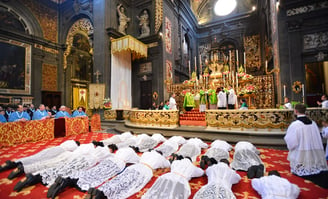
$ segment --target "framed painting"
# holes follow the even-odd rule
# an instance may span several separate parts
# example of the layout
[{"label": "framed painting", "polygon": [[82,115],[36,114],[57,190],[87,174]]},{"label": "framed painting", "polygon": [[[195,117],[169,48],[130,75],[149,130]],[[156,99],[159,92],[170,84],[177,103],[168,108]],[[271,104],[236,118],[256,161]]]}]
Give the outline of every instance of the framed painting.
[{"label": "framed painting", "polygon": [[31,45],[16,41],[12,40],[0,40],[0,94],[24,94],[28,95],[31,91],[30,86],[31,88]]}]

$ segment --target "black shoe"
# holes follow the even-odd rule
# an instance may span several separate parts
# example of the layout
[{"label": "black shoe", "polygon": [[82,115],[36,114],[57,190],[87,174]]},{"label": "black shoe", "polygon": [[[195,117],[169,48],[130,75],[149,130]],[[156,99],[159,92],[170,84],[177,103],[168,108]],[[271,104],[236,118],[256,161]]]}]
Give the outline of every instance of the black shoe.
[{"label": "black shoe", "polygon": [[42,182],[42,177],[39,175],[33,176],[35,175],[29,174],[27,174],[25,179],[20,181],[15,185],[14,190],[15,191],[19,192],[25,187],[31,186],[37,184],[37,183]]},{"label": "black shoe", "polygon": [[250,179],[254,178],[256,174],[258,166],[256,165],[252,165],[254,166],[249,167],[247,171],[247,177]]},{"label": "black shoe", "polygon": [[48,198],[54,198],[68,186],[68,180],[59,176],[58,176],[55,181],[50,187],[48,190],[47,195]]},{"label": "black shoe", "polygon": [[95,188],[89,188],[88,193],[85,198],[86,199],[105,199],[107,198],[102,191],[99,190]]},{"label": "black shoe", "polygon": [[206,158],[208,157],[204,155],[203,157],[202,155],[200,162],[200,166],[202,169],[206,169],[207,163]]},{"label": "black shoe", "polygon": [[0,166],[0,172],[15,168],[18,166],[18,163],[14,162],[10,160],[7,160],[5,163]]},{"label": "black shoe", "polygon": [[22,164],[18,164],[17,168],[11,172],[7,178],[11,180],[15,178],[24,174],[24,168]]},{"label": "black shoe", "polygon": [[264,166],[265,165],[261,164],[257,166],[256,175],[255,173],[255,178],[259,178],[264,176]]}]

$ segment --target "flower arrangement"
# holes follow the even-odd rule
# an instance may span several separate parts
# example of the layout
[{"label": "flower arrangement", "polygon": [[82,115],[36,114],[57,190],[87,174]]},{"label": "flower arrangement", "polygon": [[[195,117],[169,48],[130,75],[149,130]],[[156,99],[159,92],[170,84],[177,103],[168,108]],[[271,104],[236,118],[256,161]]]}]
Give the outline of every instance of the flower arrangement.
[{"label": "flower arrangement", "polygon": [[110,110],[111,108],[112,110],[112,106],[111,99],[109,98],[104,98],[103,101],[103,105],[104,109]]},{"label": "flower arrangement", "polygon": [[251,94],[256,93],[257,89],[256,86],[255,86],[251,84],[247,84],[246,86],[239,90],[238,94],[241,96],[245,95],[246,94]]},{"label": "flower arrangement", "polygon": [[250,80],[254,78],[252,75],[244,73],[245,72],[242,72],[237,74],[238,78],[242,79],[243,80]]}]

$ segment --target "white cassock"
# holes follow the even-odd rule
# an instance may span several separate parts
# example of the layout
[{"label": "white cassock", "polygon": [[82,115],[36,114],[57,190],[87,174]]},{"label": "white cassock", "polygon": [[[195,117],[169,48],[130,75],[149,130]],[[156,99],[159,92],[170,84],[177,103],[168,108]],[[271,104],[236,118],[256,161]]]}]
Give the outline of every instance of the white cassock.
[{"label": "white cassock", "polygon": [[222,199],[220,198],[234,199],[235,197],[231,189],[232,185],[238,183],[241,179],[240,175],[230,168],[227,164],[218,162],[220,163],[216,164],[215,164],[207,168],[206,173],[206,174],[208,178],[208,183],[204,186],[195,194],[193,198],[196,199]]},{"label": "white cassock", "polygon": [[94,188],[100,185],[107,180],[113,177],[123,171],[126,165],[126,163],[138,163],[140,159],[140,158],[135,152],[132,148],[126,147],[127,148],[118,149],[115,154],[113,154],[102,160],[101,161],[100,163],[93,167],[89,168],[90,169],[80,171],[77,177],[78,179],[77,184],[81,189],[82,190],[86,191],[90,188]]},{"label": "white cassock", "polygon": [[328,100],[326,100],[322,102],[322,108],[328,108]]},{"label": "white cassock", "polygon": [[169,110],[177,110],[176,104],[176,100],[172,97],[170,97],[169,102]]},{"label": "white cassock", "polygon": [[323,128],[322,134],[323,138],[326,138],[327,139],[326,152],[326,158],[328,161],[328,127],[324,127],[326,128]]},{"label": "white cassock", "polygon": [[126,140],[134,136],[130,133],[132,132],[124,132],[124,133],[117,135],[115,135],[107,139],[100,141],[103,142],[105,146],[107,146],[111,144],[117,144]]},{"label": "white cassock", "polygon": [[31,173],[34,175],[40,174],[39,173],[39,172],[47,168],[54,167],[61,164],[66,161],[67,161],[75,155],[80,153],[80,151],[89,150],[87,149],[91,146],[93,146],[93,144],[81,144],[81,145],[77,147],[74,151],[66,151],[50,159],[45,158],[44,160],[37,161],[33,163],[25,165],[24,167],[24,171],[27,175],[27,173]]},{"label": "white cassock", "polygon": [[149,150],[154,148],[155,147],[160,143],[166,140],[161,134],[153,134],[151,137],[146,134],[141,134],[137,136],[137,141],[135,145],[134,146],[138,147],[140,152],[144,152],[149,151]]},{"label": "white cassock", "polygon": [[198,138],[190,138],[186,143],[182,145],[180,149],[177,153],[177,154],[182,156],[185,157],[190,157],[192,161],[192,162],[196,161],[197,156],[201,154],[201,149],[203,148],[207,148],[208,146],[208,145]]},{"label": "white cassock", "polygon": [[208,149],[204,155],[210,158],[214,158],[217,162],[220,162],[220,160],[225,159],[229,160],[229,151],[231,151],[232,147],[232,146],[225,141],[219,140],[215,140],[215,141],[211,143],[211,148]]},{"label": "white cassock", "polygon": [[67,151],[69,151],[71,152],[78,148],[78,147],[77,143],[73,140],[68,140],[57,146],[51,147],[43,150],[33,155],[26,157],[18,159],[14,162],[18,163],[19,162],[23,164],[24,170],[25,173],[29,173],[33,172],[33,168],[32,171],[28,165],[33,165],[31,164],[39,163],[42,161],[50,160],[51,159],[57,157],[61,154]]},{"label": "white cassock", "polygon": [[83,170],[93,167],[103,159],[109,156],[110,156],[110,152],[108,148],[109,147],[98,147],[94,148],[93,144],[91,144],[89,149],[84,151],[79,151],[82,153],[77,154],[76,152],[70,159],[70,160],[63,162],[55,167],[45,169],[39,172],[42,178],[42,183],[45,184],[53,184],[58,176],[65,178],[77,179],[80,171]]},{"label": "white cassock", "polygon": [[287,109],[292,110],[293,108],[292,109],[292,104],[289,102],[284,104],[284,108]]},{"label": "white cassock", "polygon": [[233,105],[235,105],[237,102],[237,97],[234,90],[232,88],[229,90],[228,99],[228,104]]},{"label": "white cassock", "polygon": [[170,166],[170,162],[166,158],[155,151],[149,152],[144,152],[140,159],[140,163],[135,164],[128,167],[121,173],[111,180],[101,185],[98,189],[102,191],[106,197],[112,199],[116,199],[127,198],[141,190],[145,185],[149,182],[153,175],[153,169],[163,168],[167,168]]},{"label": "white cassock", "polygon": [[264,176],[260,178],[254,178],[251,183],[253,188],[261,195],[262,199],[294,199],[298,198],[300,191],[299,187],[296,185],[291,183],[286,179],[273,175],[269,175],[271,176]]},{"label": "white cassock", "polygon": [[316,123],[312,120],[312,124],[305,125],[302,121],[297,120],[292,122],[288,128],[284,139],[287,145],[289,151],[287,159],[290,161],[291,172],[299,176],[303,176],[308,175],[317,174],[324,170],[328,170],[327,163],[324,152],[323,148],[322,139],[320,135],[319,129]]},{"label": "white cassock", "polygon": [[173,153],[174,153],[178,150],[179,146],[180,145],[176,142],[171,140],[166,140],[165,142],[156,148],[154,149],[157,151],[161,152],[163,156],[167,158],[168,157]]},{"label": "white cassock", "polygon": [[217,108],[226,108],[227,104],[227,97],[225,92],[221,91],[220,91],[217,96],[218,100],[217,106],[219,107]]},{"label": "white cassock", "polygon": [[249,167],[256,165],[258,165],[263,164],[262,160],[261,160],[259,155],[260,153],[256,148],[254,145],[249,142],[243,141],[241,141],[236,144],[232,164],[231,162],[231,167],[236,170],[240,170],[247,171]]},{"label": "white cassock", "polygon": [[197,167],[188,159],[183,159],[181,160],[177,160],[173,161],[171,167],[171,171],[161,176],[157,179],[153,185],[142,197],[142,199],[169,199],[173,198],[186,199],[190,196],[191,192],[189,182],[190,178],[203,176],[204,172],[201,168]]},{"label": "white cassock", "polygon": [[180,136],[173,136],[168,139],[171,140],[179,144],[179,145],[184,144],[186,143],[186,139],[184,137]]}]

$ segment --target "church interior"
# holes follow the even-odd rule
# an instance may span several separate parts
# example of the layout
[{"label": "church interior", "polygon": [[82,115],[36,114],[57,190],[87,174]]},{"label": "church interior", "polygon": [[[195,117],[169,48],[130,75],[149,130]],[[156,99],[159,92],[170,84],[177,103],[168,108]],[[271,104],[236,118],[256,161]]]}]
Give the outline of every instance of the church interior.
[{"label": "church interior", "polygon": [[[193,158],[186,154],[196,168],[194,173],[186,175],[176,172],[185,179],[180,183],[186,191],[178,198],[216,198],[208,192],[217,193],[224,198],[266,198],[266,192],[255,186],[256,180],[274,171],[279,173],[286,189],[285,198],[328,198],[327,186],[297,176],[290,166],[289,146],[285,138],[289,128],[297,118],[295,111],[298,104],[305,104],[306,110],[305,115],[317,125],[322,151],[326,149],[328,133],[324,138],[324,130],[328,124],[328,0],[0,0],[0,116],[5,117],[4,123],[0,120],[0,165],[0,198],[148,198],[158,183],[170,190],[161,179],[165,175],[173,172],[172,162],[178,161],[185,145],[196,142],[194,138],[203,140],[208,146],[201,147],[197,140],[197,155]],[[103,148],[106,139],[112,139],[111,144],[117,145],[119,152],[125,143],[135,150],[141,162],[148,155],[148,150],[161,148],[169,140],[181,136],[189,141],[178,144],[179,148],[164,158],[171,166],[156,167],[151,163],[142,163],[152,170],[152,177],[130,193],[129,189],[110,195],[103,187],[126,173],[134,169],[132,162],[124,161],[125,169],[90,190],[78,188],[78,172],[66,173],[44,184],[47,169],[31,174],[26,171],[29,165],[24,162],[26,157],[41,165],[45,162],[38,154],[56,147],[69,140],[78,141],[82,145],[90,143]],[[238,180],[233,183],[233,179],[220,182],[229,184],[208,190],[211,183],[210,170],[213,162],[204,160],[216,140],[225,141],[235,148],[226,152],[229,166]],[[263,165],[262,175],[249,177],[251,171],[234,168],[239,142],[247,142],[256,153],[251,159],[256,156],[254,166]],[[8,161],[22,160],[26,175],[13,178],[6,177],[16,171],[18,167],[14,170],[3,170]],[[134,135],[136,142],[119,137],[128,131]],[[146,145],[155,140],[156,144],[144,151],[138,150]],[[17,187],[30,180],[30,185],[17,192]],[[159,134],[165,136],[161,142],[152,137]],[[26,111],[31,121],[20,120]],[[202,169],[203,175],[194,176],[197,169]],[[68,116],[56,116],[66,109]],[[157,198],[176,198],[163,194]],[[34,119],[37,111],[41,114],[40,119]],[[77,179],[73,184],[64,179]],[[328,152],[327,148],[325,163],[327,168]],[[102,164],[100,159],[92,167]],[[60,190],[53,190],[55,186],[62,186]],[[134,179],[129,186],[136,186]],[[188,154],[194,149],[186,149]]]}]

